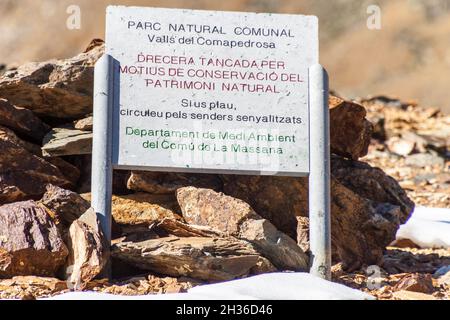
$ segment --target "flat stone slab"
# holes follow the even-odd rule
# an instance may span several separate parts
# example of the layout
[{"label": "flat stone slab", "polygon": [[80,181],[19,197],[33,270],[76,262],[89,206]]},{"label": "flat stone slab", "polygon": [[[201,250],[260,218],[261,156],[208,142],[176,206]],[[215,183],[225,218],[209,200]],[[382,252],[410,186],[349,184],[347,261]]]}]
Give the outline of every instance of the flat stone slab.
[{"label": "flat stone slab", "polygon": [[92,154],[92,140],[93,136],[92,132],[79,130],[71,128],[55,128],[44,137],[42,152],[44,156],[52,157],[61,156],[73,155]]}]

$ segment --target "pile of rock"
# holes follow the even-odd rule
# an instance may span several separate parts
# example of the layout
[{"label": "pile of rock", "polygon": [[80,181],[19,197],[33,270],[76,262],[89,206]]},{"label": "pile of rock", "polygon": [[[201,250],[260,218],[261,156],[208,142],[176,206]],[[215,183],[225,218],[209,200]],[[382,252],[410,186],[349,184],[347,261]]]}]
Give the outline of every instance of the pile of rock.
[{"label": "pile of rock", "polygon": [[[11,278],[15,276],[45,276],[68,280],[69,288],[85,288],[103,272],[110,249],[113,262],[113,277],[118,278],[140,274],[165,275],[193,283],[229,280],[250,275],[278,270],[306,270],[309,264],[307,178],[219,175],[116,171],[114,175],[113,224],[114,241],[111,248],[105,244],[95,213],[89,208],[91,167],[93,66],[103,52],[102,41],[94,41],[84,53],[70,59],[28,64],[5,72],[0,78],[0,278]],[[333,259],[349,270],[380,262],[385,248],[394,238],[398,226],[406,221],[414,206],[397,182],[382,171],[357,160],[367,154],[372,134],[372,125],[366,118],[366,111],[361,105],[330,96],[332,168],[332,235]],[[174,285],[178,288],[186,288],[190,285]],[[36,282],[34,278],[24,280]]]},{"label": "pile of rock", "polygon": [[373,97],[360,100],[368,112],[368,117],[375,125],[374,138],[368,156],[363,159],[373,165],[381,167],[390,175],[394,177],[407,192],[417,205],[450,208],[450,115],[444,114],[435,108],[428,108],[420,106],[413,102],[404,102],[395,98],[383,97]]}]

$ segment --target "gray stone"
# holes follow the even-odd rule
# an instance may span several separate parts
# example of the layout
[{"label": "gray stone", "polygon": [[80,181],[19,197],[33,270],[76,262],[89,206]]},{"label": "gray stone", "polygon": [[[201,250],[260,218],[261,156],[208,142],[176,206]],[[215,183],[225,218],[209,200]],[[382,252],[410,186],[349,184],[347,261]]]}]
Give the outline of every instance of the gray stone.
[{"label": "gray stone", "polygon": [[78,130],[68,127],[64,127],[62,128],[55,128],[46,135],[43,142],[42,152],[44,156],[54,157],[59,156],[75,155],[92,154],[92,140],[93,136],[92,132]]}]

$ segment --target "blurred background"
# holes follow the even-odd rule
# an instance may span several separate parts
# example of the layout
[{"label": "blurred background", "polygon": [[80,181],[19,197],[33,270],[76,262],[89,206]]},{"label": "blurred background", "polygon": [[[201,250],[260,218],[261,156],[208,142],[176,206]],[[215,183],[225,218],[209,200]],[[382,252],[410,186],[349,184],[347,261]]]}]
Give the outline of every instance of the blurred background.
[{"label": "blurred background", "polygon": [[[450,113],[450,0],[254,0],[168,0],[162,1],[152,0],[0,0],[0,64],[12,66],[26,62],[68,57],[82,52],[92,38],[104,38],[105,8],[110,4],[221,10],[308,14],[318,15],[320,22],[321,60],[330,73],[331,87],[340,95],[350,98],[372,95],[385,95],[416,101],[425,106],[438,107],[445,112]],[[70,5],[78,5],[81,10],[81,29],[69,30],[66,25],[69,15],[66,11]],[[381,8],[381,30],[367,28],[367,21],[372,14],[367,12],[368,6],[376,4]]]}]

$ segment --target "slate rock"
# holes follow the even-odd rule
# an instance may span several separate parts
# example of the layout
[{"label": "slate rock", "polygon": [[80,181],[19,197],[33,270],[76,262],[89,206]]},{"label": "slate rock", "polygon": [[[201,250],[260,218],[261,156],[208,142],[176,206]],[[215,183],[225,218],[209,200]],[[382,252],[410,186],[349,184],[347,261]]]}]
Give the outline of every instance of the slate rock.
[{"label": "slate rock", "polygon": [[75,155],[92,154],[92,144],[93,132],[78,130],[68,127],[62,127],[60,128],[54,128],[45,136],[43,141],[42,152],[44,156],[52,157],[61,156]]},{"label": "slate rock", "polygon": [[45,186],[50,183],[62,187],[69,187],[71,184],[56,166],[33,154],[20,146],[0,137],[0,204],[5,203],[31,199],[38,199],[46,192]]},{"label": "slate rock", "polygon": [[112,256],[142,269],[176,277],[185,276],[208,281],[226,281],[242,277],[248,276],[263,258],[254,250],[250,244],[231,238],[189,237],[176,237],[170,237],[146,240],[138,242],[124,241],[114,244],[112,248]]},{"label": "slate rock", "polygon": [[104,51],[104,45],[99,43],[89,47],[92,49],[69,59],[57,60],[53,60],[37,63],[29,63],[21,66],[17,69],[5,72],[0,78],[0,96],[7,99],[13,105],[31,110],[39,116],[59,118],[80,118],[87,114],[92,113],[92,106],[94,67],[95,63],[102,55]]},{"label": "slate rock", "polygon": [[300,248],[294,240],[281,232],[269,221],[258,215],[248,204],[241,200],[214,191],[209,189],[203,189],[192,187],[184,187],[177,190],[177,198],[179,203],[185,220],[190,224],[207,226],[231,236],[247,241],[253,244],[256,250],[274,264],[278,269],[294,270],[298,271],[307,269],[309,261],[308,257]]},{"label": "slate rock", "polygon": [[15,276],[31,275],[42,276],[54,276],[57,272],[64,264],[68,255],[68,251],[54,223],[44,208],[39,207],[37,203],[33,201],[26,201],[0,206],[0,278],[9,278]]},{"label": "slate rock", "polygon": [[69,259],[68,257],[66,273],[68,276],[68,282],[77,290],[84,289],[89,282],[101,274],[107,264],[109,256],[109,246],[106,241],[100,227],[100,222],[94,210],[90,208],[78,219],[74,221],[70,227],[68,237]]},{"label": "slate rock", "polygon": [[93,131],[93,116],[89,116],[89,117],[75,121],[74,126],[75,129],[85,131]]},{"label": "slate rock", "polygon": [[[394,179],[388,176],[381,170],[357,161],[346,160],[339,157],[333,157],[331,161],[332,165],[331,194],[331,221],[333,256],[334,262],[342,262],[345,269],[354,270],[364,265],[379,264],[383,257],[383,253],[387,245],[394,241],[399,225],[404,223],[409,217],[415,205]],[[308,178],[261,176],[223,176],[225,194],[247,201],[258,214],[272,222],[279,229],[297,240],[297,217],[308,217]],[[303,230],[301,248],[308,248]],[[305,223],[300,228],[305,229]]]},{"label": "slate rock", "polygon": [[25,136],[29,139],[40,143],[45,135],[50,129],[50,127],[42,121],[31,111],[27,109],[19,107],[14,106],[4,99],[0,99],[0,125],[7,127],[13,130],[17,133],[21,134]]},{"label": "slate rock", "polygon": [[51,211],[57,221],[68,227],[76,220],[80,218],[90,207],[90,203],[78,194],[72,191],[68,190],[50,184],[46,186],[46,192],[40,201],[41,204]]},{"label": "slate rock", "polygon": [[356,160],[366,155],[367,155],[370,142],[372,136],[373,128],[372,124],[366,118],[366,111],[364,107],[354,102],[344,100],[335,96],[329,96],[330,120],[330,147],[332,152],[341,156]]}]

